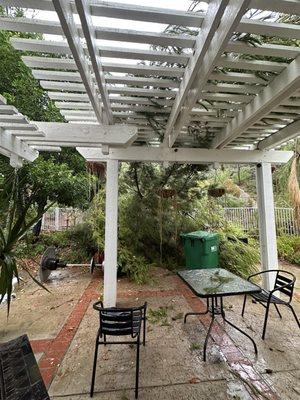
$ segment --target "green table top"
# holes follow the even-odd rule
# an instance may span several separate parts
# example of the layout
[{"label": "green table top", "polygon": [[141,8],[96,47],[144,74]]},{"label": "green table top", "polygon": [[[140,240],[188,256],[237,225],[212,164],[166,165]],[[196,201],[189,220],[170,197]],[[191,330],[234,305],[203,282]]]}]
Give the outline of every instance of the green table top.
[{"label": "green table top", "polygon": [[205,298],[210,297],[227,296],[245,294],[257,293],[261,291],[260,287],[222,268],[214,268],[210,269],[202,269],[184,270],[177,273],[183,280],[193,291],[197,296]]}]

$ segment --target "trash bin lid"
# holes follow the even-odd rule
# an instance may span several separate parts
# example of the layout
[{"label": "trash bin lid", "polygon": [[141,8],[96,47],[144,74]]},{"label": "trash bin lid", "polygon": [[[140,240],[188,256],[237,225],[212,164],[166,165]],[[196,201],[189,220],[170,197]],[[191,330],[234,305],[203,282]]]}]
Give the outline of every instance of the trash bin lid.
[{"label": "trash bin lid", "polygon": [[205,231],[199,231],[201,230],[193,232],[187,233],[182,233],[180,236],[184,238],[208,240],[217,239],[219,238],[219,234]]}]

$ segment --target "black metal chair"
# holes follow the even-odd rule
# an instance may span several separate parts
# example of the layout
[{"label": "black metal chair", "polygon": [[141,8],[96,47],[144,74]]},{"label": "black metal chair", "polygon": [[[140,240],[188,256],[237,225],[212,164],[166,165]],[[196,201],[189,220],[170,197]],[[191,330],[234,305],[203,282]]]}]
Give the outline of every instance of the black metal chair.
[{"label": "black metal chair", "polygon": [[[146,313],[147,303],[140,307],[126,308],[119,308],[113,307],[104,309],[102,301],[98,301],[92,307],[99,312],[100,325],[97,333],[95,349],[90,396],[91,398],[93,396],[98,353],[98,348],[101,344],[105,345],[114,344],[133,344],[137,346],[136,365],[135,398],[138,398],[139,374],[139,361],[141,337],[141,330],[143,327],[143,336],[142,340],[144,347],[146,342]],[[107,341],[107,336],[130,336],[136,340],[122,341]],[[103,338],[103,341],[99,340]]]},{"label": "black metal chair", "polygon": [[[296,277],[291,273],[284,270],[277,270],[268,270],[253,274],[248,277],[248,281],[255,276],[256,276],[268,273],[272,273],[276,272],[275,284],[273,290],[269,291],[264,289],[259,293],[250,295],[254,300],[264,306],[266,310],[265,315],[263,330],[262,339],[264,339],[266,330],[269,310],[270,304],[274,304],[276,310],[280,318],[283,318],[278,308],[278,305],[282,305],[286,306],[291,309],[291,310],[300,329],[300,324],[295,312],[291,304]],[[243,304],[242,315],[243,317],[245,311],[246,299],[247,295],[245,295]],[[276,291],[280,292],[284,298],[279,298],[274,295]]]}]

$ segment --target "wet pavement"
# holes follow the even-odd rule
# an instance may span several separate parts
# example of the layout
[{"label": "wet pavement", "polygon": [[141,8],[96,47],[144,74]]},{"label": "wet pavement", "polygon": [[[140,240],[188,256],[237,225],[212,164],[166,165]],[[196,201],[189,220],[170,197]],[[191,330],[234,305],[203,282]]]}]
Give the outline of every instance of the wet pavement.
[{"label": "wet pavement", "polygon": [[[254,355],[252,342],[220,320],[213,330],[213,336],[208,345],[208,358],[206,362],[202,361],[202,350],[210,317],[190,317],[184,325],[183,318],[184,312],[204,311],[205,305],[189,291],[176,275],[161,269],[153,269],[153,283],[137,287],[126,279],[120,279],[118,283],[118,304],[127,306],[148,303],[147,343],[141,350],[140,389],[139,399],[173,400],[232,399],[300,399],[300,332],[289,310],[281,307],[283,319],[279,318],[275,308],[271,309],[265,341],[261,339],[264,311],[263,307],[248,300],[245,317],[241,318],[242,296],[229,297],[225,299],[226,317],[255,339],[258,349],[258,357]],[[0,343],[25,333],[29,336],[43,377],[52,399],[88,400],[95,339],[98,326],[98,316],[91,306],[102,294],[102,277],[98,270],[92,280],[86,267],[74,267],[53,273],[47,286],[51,294],[31,283],[23,287],[12,304],[10,316],[7,323],[5,308],[0,307]],[[128,400],[134,398],[135,348],[127,345],[100,347],[98,360],[94,398],[106,400]],[[293,304],[300,317],[300,303],[298,295]],[[300,268],[292,267],[294,273],[299,274]]]}]

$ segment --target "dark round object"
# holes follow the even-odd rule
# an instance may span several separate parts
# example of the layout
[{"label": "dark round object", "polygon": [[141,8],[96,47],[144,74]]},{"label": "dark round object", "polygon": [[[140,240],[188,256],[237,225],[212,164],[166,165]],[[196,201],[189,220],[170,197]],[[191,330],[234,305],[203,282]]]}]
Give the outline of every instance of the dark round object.
[{"label": "dark round object", "polygon": [[51,265],[53,260],[56,260],[56,250],[54,246],[51,246],[46,249],[41,259],[41,261],[39,271],[39,277],[41,282],[46,282],[51,273],[51,270],[53,270],[50,265]]},{"label": "dark round object", "polygon": [[225,193],[225,188],[209,188],[208,191],[208,195],[212,197],[222,197]]},{"label": "dark round object", "polygon": [[93,274],[96,264],[95,263],[94,257],[92,257],[90,263],[90,273]]}]

